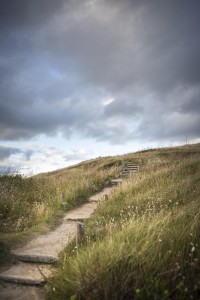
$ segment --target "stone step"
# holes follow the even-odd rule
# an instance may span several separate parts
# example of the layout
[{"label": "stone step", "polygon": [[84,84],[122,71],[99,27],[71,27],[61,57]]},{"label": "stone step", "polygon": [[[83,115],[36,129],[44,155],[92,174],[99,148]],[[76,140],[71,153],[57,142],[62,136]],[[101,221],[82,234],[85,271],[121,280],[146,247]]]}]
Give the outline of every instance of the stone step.
[{"label": "stone step", "polygon": [[124,169],[124,171],[123,169],[121,173],[136,173],[138,171],[136,170],[130,170]]},{"label": "stone step", "polygon": [[13,253],[13,255],[17,260],[25,262],[42,263],[47,264],[51,264],[57,261],[58,261],[58,256],[46,255],[30,253],[31,254],[23,253]]},{"label": "stone step", "polygon": [[53,268],[50,264],[57,261],[59,254],[69,242],[69,241],[75,237],[78,239],[78,235],[80,235],[80,222],[73,222],[80,220],[89,218],[99,204],[98,202],[110,194],[114,187],[105,188],[101,193],[98,193],[90,198],[90,202],[65,214],[61,225],[54,230],[45,234],[41,235],[29,242],[25,245],[11,251],[13,255],[18,262],[6,269],[0,271],[0,300],[25,300],[29,299],[34,300],[45,300],[44,286],[42,289],[42,287],[52,275]]},{"label": "stone step", "polygon": [[136,166],[127,166],[124,168],[129,169],[134,169],[138,170],[138,167]]},{"label": "stone step", "polygon": [[9,282],[19,284],[35,286],[41,285],[46,283],[48,278],[52,277],[52,267],[44,265],[27,264],[27,263],[18,262],[18,263],[12,266],[7,270],[4,271],[0,273],[0,280],[2,280],[6,282]]},{"label": "stone step", "polygon": [[127,172],[129,171],[125,172],[127,171],[120,173],[120,176],[132,176],[130,175],[137,173],[135,172]]},{"label": "stone step", "polygon": [[137,172],[139,170],[137,169],[130,169],[126,168],[121,171],[123,172],[125,171],[130,172]]},{"label": "stone step", "polygon": [[122,184],[123,180],[124,179],[118,178],[120,179],[115,179],[111,180],[111,184],[114,186],[118,186],[118,185]]},{"label": "stone step", "polygon": [[124,168],[129,169],[134,169],[138,170],[140,168],[137,166],[127,166]]},{"label": "stone step", "polygon": [[12,254],[17,258],[24,261],[31,261],[41,263],[51,263],[58,259],[58,254],[63,250],[65,246],[76,234],[77,224],[74,222],[67,222],[63,217],[63,223],[53,231],[50,232],[37,237],[25,245],[12,250]]},{"label": "stone step", "polygon": [[139,166],[134,164],[130,163],[127,162],[123,170],[121,171],[120,176],[130,176],[134,173],[135,173],[139,170]]},{"label": "stone step", "polygon": [[24,285],[13,283],[9,283],[1,281],[0,284],[0,299],[3,300],[44,300],[46,299],[45,295],[45,291],[43,286],[33,286]]}]

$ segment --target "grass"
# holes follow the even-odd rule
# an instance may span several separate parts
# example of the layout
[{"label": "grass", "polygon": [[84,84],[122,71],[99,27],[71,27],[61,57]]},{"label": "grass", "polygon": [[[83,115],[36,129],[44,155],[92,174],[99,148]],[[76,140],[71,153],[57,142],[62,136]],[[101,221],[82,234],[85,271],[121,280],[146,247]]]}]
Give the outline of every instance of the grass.
[{"label": "grass", "polygon": [[125,162],[129,161],[140,166],[139,172],[129,179],[113,192],[109,199],[100,205],[91,218],[85,222],[85,235],[77,250],[73,242],[67,246],[61,257],[53,279],[49,286],[48,299],[68,299],[72,300],[85,299],[159,299],[200,299],[200,221],[200,144],[171,148],[147,150],[116,157],[99,158],[81,163],[75,166],[49,173],[42,174],[29,178],[24,178],[19,175],[0,175],[0,265],[10,261],[9,249],[16,241],[21,242],[23,238],[50,226],[59,220],[59,215],[72,208],[87,202],[90,195],[98,191],[113,178],[117,177]]},{"label": "grass", "polygon": [[54,172],[42,174],[29,178],[25,178],[20,175],[5,174],[0,176],[0,241],[4,250],[1,251],[0,266],[4,261],[7,261],[6,257],[9,247],[16,243],[20,243],[29,238],[34,234],[44,231],[58,223],[59,215],[88,201],[89,196],[102,188],[106,182],[115,177],[121,167],[121,160],[110,158],[106,159],[101,159],[88,161],[79,165]]},{"label": "grass", "polygon": [[91,219],[85,222],[86,233],[82,242],[77,251],[73,243],[67,247],[61,258],[53,280],[49,286],[49,299],[143,299],[200,299],[200,293],[200,209],[200,144],[175,148],[157,149],[125,155],[122,160],[131,161],[140,165],[140,171],[133,177],[123,183],[122,187],[118,188],[107,201],[98,207]]}]

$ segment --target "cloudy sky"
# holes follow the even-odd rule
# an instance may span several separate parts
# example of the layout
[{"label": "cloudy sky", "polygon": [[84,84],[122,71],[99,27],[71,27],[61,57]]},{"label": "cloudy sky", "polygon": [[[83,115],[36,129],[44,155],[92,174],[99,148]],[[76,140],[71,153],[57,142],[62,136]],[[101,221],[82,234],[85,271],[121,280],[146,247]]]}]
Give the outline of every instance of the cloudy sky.
[{"label": "cloudy sky", "polygon": [[200,0],[55,0],[1,0],[0,15],[0,170],[13,167],[25,173],[34,173],[61,168],[80,161],[95,157],[120,154],[150,147],[175,145],[200,141]]}]

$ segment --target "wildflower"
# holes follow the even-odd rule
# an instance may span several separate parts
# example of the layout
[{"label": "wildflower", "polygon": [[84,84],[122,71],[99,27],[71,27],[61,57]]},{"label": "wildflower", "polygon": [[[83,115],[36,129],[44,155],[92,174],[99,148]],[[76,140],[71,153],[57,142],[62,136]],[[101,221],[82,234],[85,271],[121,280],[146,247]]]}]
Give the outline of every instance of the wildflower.
[{"label": "wildflower", "polygon": [[195,247],[193,246],[191,250],[191,252],[194,252],[195,251]]}]

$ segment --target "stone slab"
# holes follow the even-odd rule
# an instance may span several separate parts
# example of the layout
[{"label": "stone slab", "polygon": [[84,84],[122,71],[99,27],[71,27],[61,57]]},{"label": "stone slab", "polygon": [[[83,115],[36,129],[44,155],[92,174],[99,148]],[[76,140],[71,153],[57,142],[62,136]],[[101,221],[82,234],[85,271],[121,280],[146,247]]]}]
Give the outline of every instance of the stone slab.
[{"label": "stone slab", "polygon": [[0,282],[0,299],[3,300],[45,300],[45,296],[44,289],[40,288],[41,287],[29,286],[24,286],[10,283]]},{"label": "stone slab", "polygon": [[39,265],[27,263],[19,262],[17,264],[10,266],[8,270],[5,270],[0,273],[0,300],[25,300],[29,299],[34,300],[45,300],[45,295],[44,288],[36,287],[38,285],[44,284],[51,275],[51,267],[48,265],[43,265],[40,263],[50,263],[57,260],[59,254],[64,248],[69,241],[77,235],[77,224],[76,220],[88,219],[97,207],[100,201],[104,200],[111,192],[115,188],[109,187],[91,197],[90,198],[90,202],[67,213],[66,214],[61,225],[53,231],[38,237],[34,239],[25,245],[12,250],[12,254],[19,260],[35,262],[39,262]]},{"label": "stone slab", "polygon": [[50,276],[51,278],[52,271],[52,267],[45,265],[36,265],[19,262],[17,264],[13,265],[7,270],[6,270],[0,274],[0,280],[4,280],[2,281],[8,282],[27,285],[32,285],[37,286],[45,283]]},{"label": "stone slab", "polygon": [[118,179],[113,179],[111,182],[111,184],[115,185],[122,184],[122,183],[124,180],[120,178]]},{"label": "stone slab", "polygon": [[58,261],[58,256],[43,255],[37,254],[18,253],[13,253],[15,258],[20,261],[29,262],[43,263],[47,264],[51,264],[57,261]]},{"label": "stone slab", "polygon": [[[32,256],[36,258],[37,256],[41,258],[43,256],[45,258],[48,260],[49,257],[58,258],[59,253],[63,250],[66,245],[71,239],[75,237],[77,228],[77,225],[73,222],[68,222],[64,219],[62,224],[57,228],[53,231],[35,238],[25,245],[16,249],[12,250],[12,254],[17,255],[21,256],[20,255],[26,256],[24,255]],[[38,262],[42,262],[42,260],[40,259]]]}]

